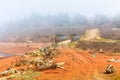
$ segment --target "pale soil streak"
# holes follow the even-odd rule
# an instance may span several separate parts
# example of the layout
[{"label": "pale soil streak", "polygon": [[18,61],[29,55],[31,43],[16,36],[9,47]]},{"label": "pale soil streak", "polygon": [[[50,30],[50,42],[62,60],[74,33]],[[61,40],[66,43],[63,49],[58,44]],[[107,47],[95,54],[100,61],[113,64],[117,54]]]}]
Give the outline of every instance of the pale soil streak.
[{"label": "pale soil streak", "polygon": [[89,35],[88,33],[84,40],[87,41],[94,40],[97,35],[98,35],[99,29],[93,29],[89,30]]}]

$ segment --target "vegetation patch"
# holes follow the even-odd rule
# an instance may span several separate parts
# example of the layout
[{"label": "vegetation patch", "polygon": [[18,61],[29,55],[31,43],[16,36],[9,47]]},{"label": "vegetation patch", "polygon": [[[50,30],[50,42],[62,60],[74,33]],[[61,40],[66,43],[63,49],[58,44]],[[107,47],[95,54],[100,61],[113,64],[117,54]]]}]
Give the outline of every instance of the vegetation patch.
[{"label": "vegetation patch", "polygon": [[90,32],[91,31],[87,30],[84,35],[83,34],[80,38],[80,40],[84,40],[88,35],[89,37]]},{"label": "vegetation patch", "polygon": [[101,49],[105,52],[114,53],[120,53],[120,46],[119,48],[120,44],[120,43],[116,42],[118,43],[114,42],[95,42],[83,41],[79,41],[76,46],[76,48],[79,48],[84,50],[88,50],[88,49],[92,50],[93,49],[99,52]]},{"label": "vegetation patch", "polygon": [[107,56],[120,56],[120,53],[107,53],[109,54],[104,54]]},{"label": "vegetation patch", "polygon": [[26,71],[25,73],[21,74],[19,74],[12,78],[14,79],[11,80],[36,80],[35,77],[40,76],[40,72],[34,71]]},{"label": "vegetation patch", "polygon": [[110,80],[120,80],[120,75],[116,75],[113,79]]},{"label": "vegetation patch", "polygon": [[104,75],[100,73],[97,72],[93,74],[92,80],[106,80],[106,79],[105,75]]},{"label": "vegetation patch", "polygon": [[77,44],[77,42],[71,42],[69,45],[70,48],[76,48]]}]

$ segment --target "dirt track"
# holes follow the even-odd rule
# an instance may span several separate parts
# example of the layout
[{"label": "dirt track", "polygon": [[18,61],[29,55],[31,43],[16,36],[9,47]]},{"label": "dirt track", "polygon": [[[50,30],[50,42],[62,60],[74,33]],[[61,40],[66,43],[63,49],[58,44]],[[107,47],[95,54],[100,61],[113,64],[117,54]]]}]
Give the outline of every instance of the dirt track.
[{"label": "dirt track", "polygon": [[[91,77],[94,71],[93,68],[95,68],[94,61],[92,58],[89,57],[91,57],[89,53],[85,52],[87,53],[81,53],[74,50],[69,49],[63,50],[61,48],[61,52],[62,52],[60,56],[59,54],[59,57],[54,60],[57,62],[61,62],[59,61],[64,62],[65,62],[66,66],[65,64],[65,70],[63,70],[59,72],[58,71],[59,76],[56,75],[56,79],[55,76],[53,74],[48,77],[49,80],[54,80],[52,79],[57,80],[62,80],[62,78],[65,80],[84,80],[85,77],[85,75],[87,80],[91,80]],[[52,73],[53,72],[54,74],[54,69],[53,71],[49,71]],[[46,74],[44,75],[46,75],[47,72],[50,72],[48,71],[44,73]],[[54,76],[53,78],[51,77]]]},{"label": "dirt track", "polygon": [[[114,65],[115,68],[118,69],[120,65],[119,63],[115,63],[109,62],[106,61],[112,58],[114,57],[109,56],[105,56],[104,54],[98,53],[95,58],[92,57],[90,53],[86,52],[82,52],[77,50],[72,49],[68,49],[68,48],[66,49],[60,49],[61,53],[56,59],[55,57],[55,62],[65,62],[65,67],[64,71],[63,69],[49,70],[45,70],[47,71],[42,72],[42,76],[39,77],[38,80],[109,80],[109,76],[106,76],[104,73],[107,65],[110,64]],[[120,58],[119,56],[114,56],[115,59],[116,58]]]},{"label": "dirt track", "polygon": [[90,31],[89,29],[89,34],[87,34],[86,38],[83,40],[87,41],[94,40],[94,39],[98,34],[99,30],[97,29],[91,29]]}]

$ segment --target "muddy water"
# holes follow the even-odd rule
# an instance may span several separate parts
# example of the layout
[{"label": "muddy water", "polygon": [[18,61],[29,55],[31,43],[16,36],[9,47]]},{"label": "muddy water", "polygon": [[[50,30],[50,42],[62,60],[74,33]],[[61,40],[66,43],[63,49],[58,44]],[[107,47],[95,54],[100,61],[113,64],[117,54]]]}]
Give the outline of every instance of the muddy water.
[{"label": "muddy water", "polygon": [[0,53],[0,58],[5,57],[10,57],[15,55],[13,54],[12,54]]}]

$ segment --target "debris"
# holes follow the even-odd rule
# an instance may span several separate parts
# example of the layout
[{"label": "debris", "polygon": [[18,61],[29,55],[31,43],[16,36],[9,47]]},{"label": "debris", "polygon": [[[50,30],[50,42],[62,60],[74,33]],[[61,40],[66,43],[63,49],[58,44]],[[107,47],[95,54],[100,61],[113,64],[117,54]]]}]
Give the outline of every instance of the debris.
[{"label": "debris", "polygon": [[53,45],[39,49],[35,50],[31,52],[26,53],[25,55],[21,56],[17,59],[16,58],[16,62],[15,66],[20,67],[20,66],[25,68],[20,69],[22,68],[20,68],[16,69],[18,70],[11,68],[9,68],[5,71],[1,73],[0,74],[2,77],[5,77],[1,79],[0,77],[0,80],[8,80],[8,78],[10,79],[16,76],[13,75],[16,74],[22,74],[26,73],[26,71],[31,69],[33,70],[37,70],[39,71],[49,69],[54,69],[59,68],[64,69],[64,62],[56,63],[54,63],[53,58],[57,56],[59,53],[59,52],[56,47],[59,45],[55,44]]},{"label": "debris", "polygon": [[100,49],[99,51],[100,53],[104,53],[106,52],[102,50],[104,49]]},{"label": "debris", "polygon": [[57,63],[53,63],[52,59],[51,61],[43,62],[39,61],[41,62],[37,62],[35,63],[35,67],[37,70],[41,70],[52,69],[59,68],[64,69],[64,62]]},{"label": "debris", "polygon": [[61,63],[56,63],[56,66],[59,68],[64,69],[64,62],[59,62]]},{"label": "debris", "polygon": [[2,76],[10,75],[11,74],[18,73],[18,71],[17,70],[12,68],[8,68],[7,70],[1,73],[0,74]]},{"label": "debris", "polygon": [[106,69],[106,74],[110,74],[114,72],[115,71],[112,65],[108,65]]},{"label": "debris", "polygon": [[12,74],[12,75],[6,77],[0,78],[0,80],[12,80],[12,78],[16,76],[16,74]]},{"label": "debris", "polygon": [[17,67],[22,66],[23,66],[27,64],[28,62],[28,60],[23,58],[21,59],[20,60],[16,62],[15,66],[19,66]]},{"label": "debris", "polygon": [[108,60],[108,62],[116,62],[120,63],[120,59],[115,58],[117,59],[111,58],[113,59]]}]

